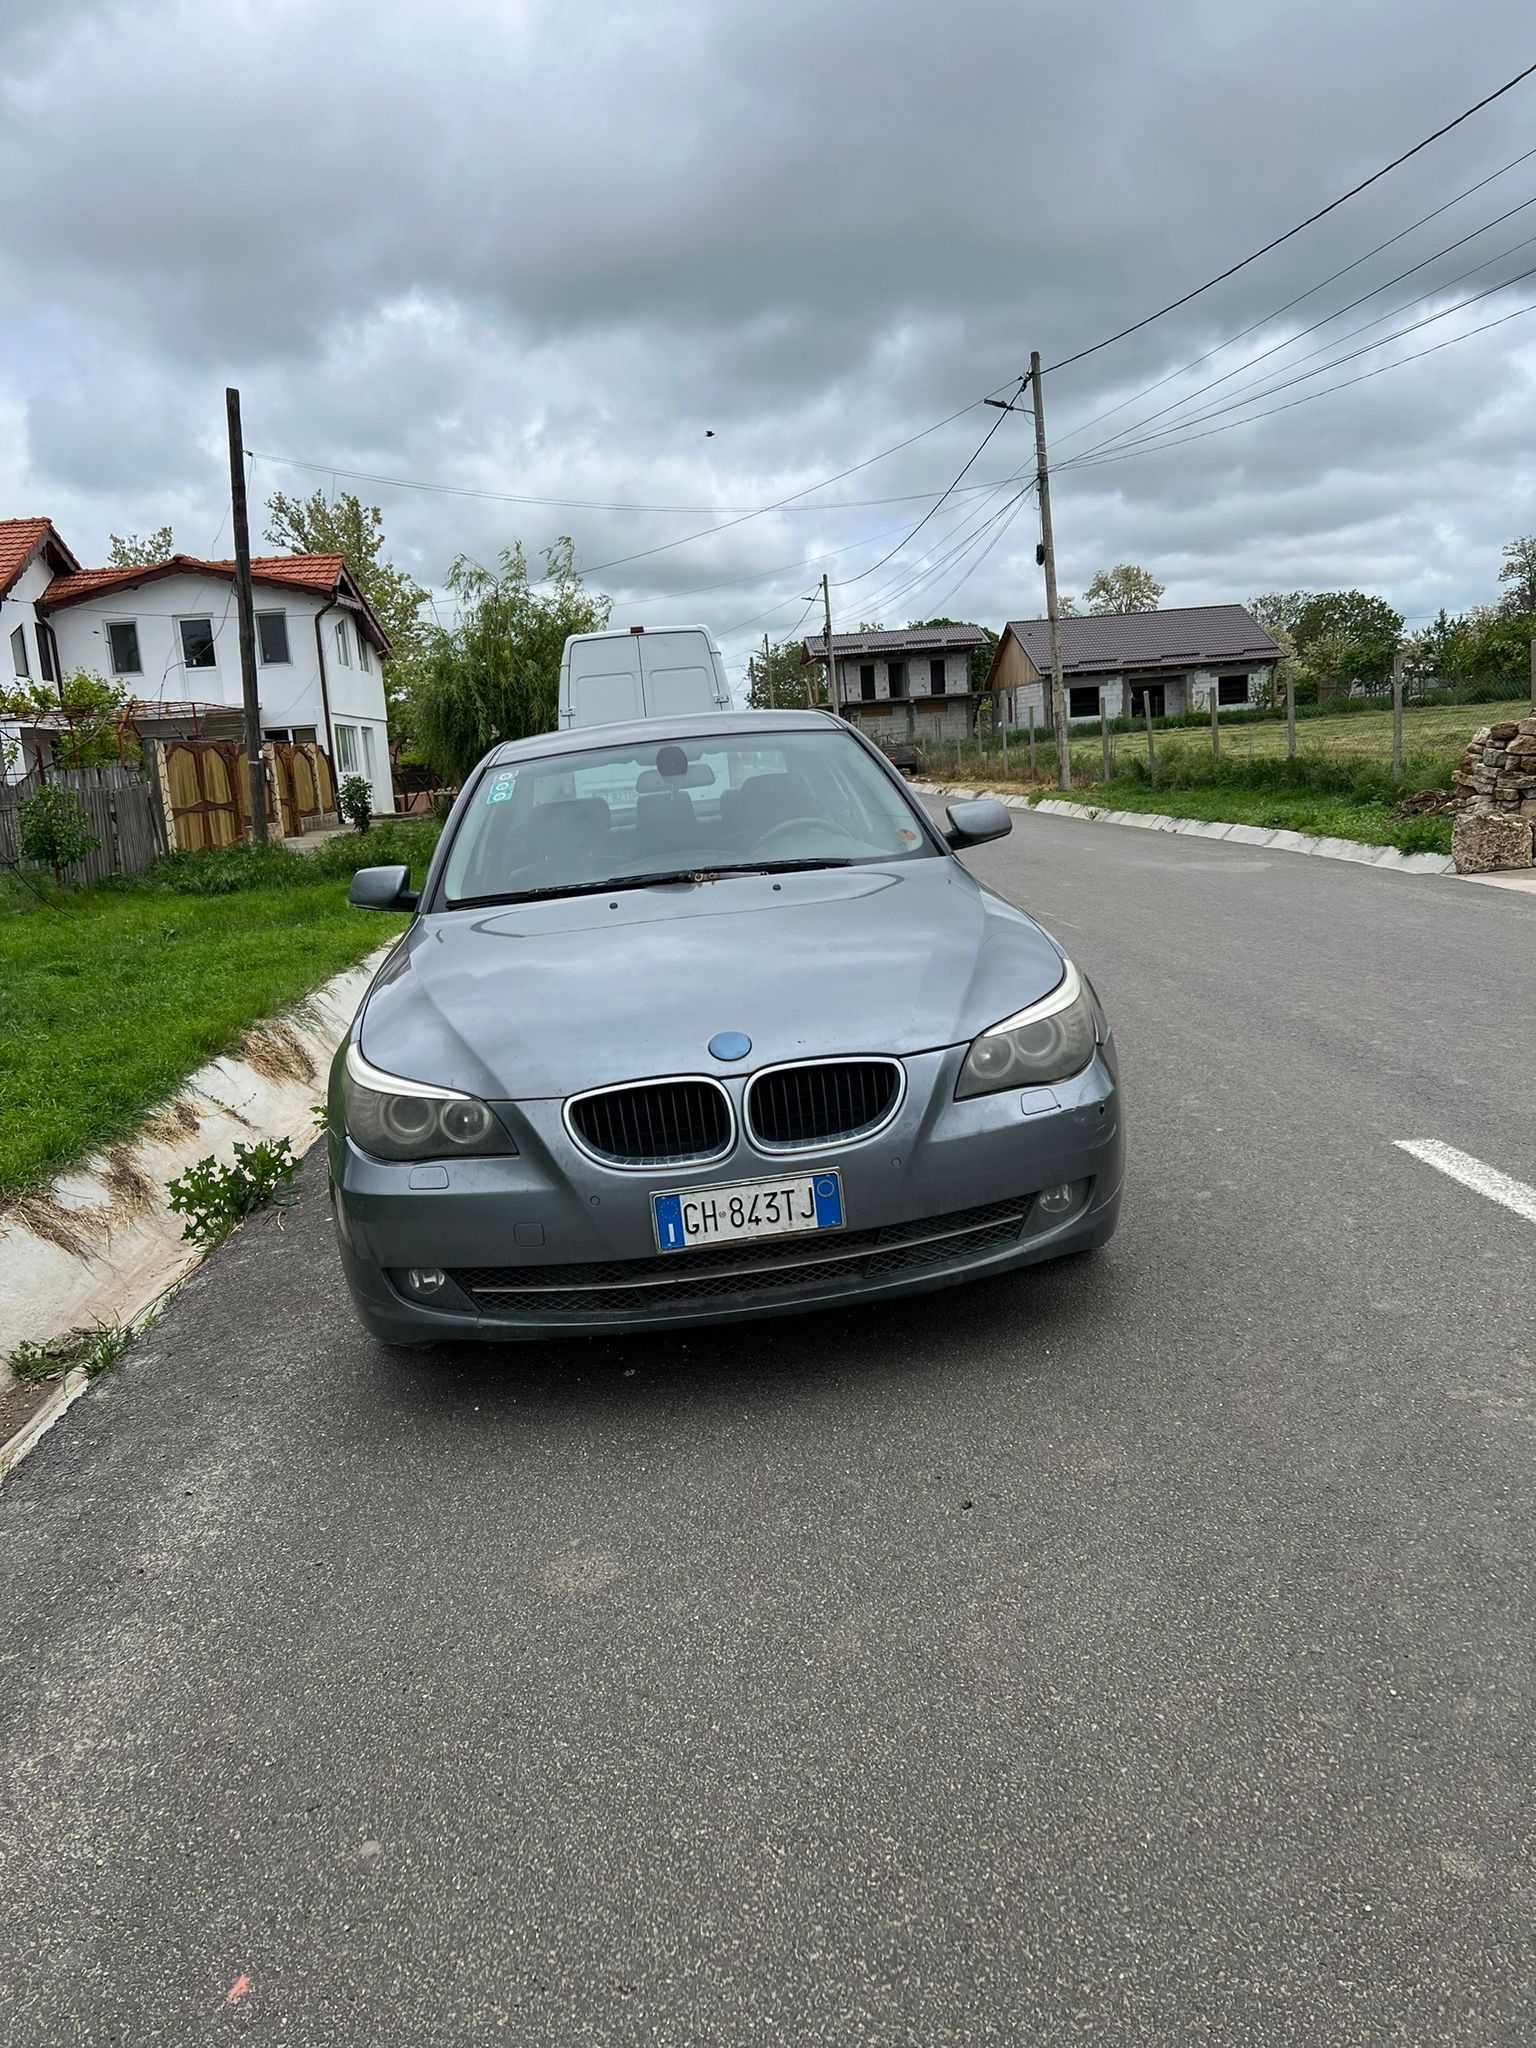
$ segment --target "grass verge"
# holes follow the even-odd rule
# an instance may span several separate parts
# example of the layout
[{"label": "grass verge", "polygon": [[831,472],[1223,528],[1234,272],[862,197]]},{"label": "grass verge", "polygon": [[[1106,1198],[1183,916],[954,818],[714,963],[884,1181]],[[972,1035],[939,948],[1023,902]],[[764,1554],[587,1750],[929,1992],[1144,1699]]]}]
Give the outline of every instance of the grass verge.
[{"label": "grass verge", "polygon": [[405,920],[352,910],[346,899],[350,873],[363,862],[407,861],[419,875],[437,832],[425,822],[332,841],[311,856],[245,846],[175,857],[140,878],[73,893],[11,891],[0,911],[0,1203],[39,1185],[100,1147],[126,1137],[203,1062],[235,1048],[250,1025],[296,1001],[391,937]]},{"label": "grass verge", "polygon": [[1032,803],[1050,797],[1098,807],[1218,822],[1231,822],[1347,839],[1368,845],[1393,846],[1404,852],[1450,853],[1451,819],[1445,816],[1403,818],[1392,803],[1309,793],[1286,794],[1219,785],[1196,788],[1167,787],[1118,780],[1064,793],[1051,788],[1030,791]]}]

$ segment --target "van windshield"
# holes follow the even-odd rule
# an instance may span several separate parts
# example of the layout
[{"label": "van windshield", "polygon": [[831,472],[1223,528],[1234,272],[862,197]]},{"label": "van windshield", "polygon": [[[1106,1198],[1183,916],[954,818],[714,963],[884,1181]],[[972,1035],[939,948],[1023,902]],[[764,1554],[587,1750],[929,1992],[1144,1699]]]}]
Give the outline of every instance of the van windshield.
[{"label": "van windshield", "polygon": [[456,830],[445,869],[444,894],[449,906],[641,884],[656,877],[935,858],[941,849],[901,791],[852,735],[828,731],[732,732],[706,738],[647,742],[525,758],[485,771]]}]

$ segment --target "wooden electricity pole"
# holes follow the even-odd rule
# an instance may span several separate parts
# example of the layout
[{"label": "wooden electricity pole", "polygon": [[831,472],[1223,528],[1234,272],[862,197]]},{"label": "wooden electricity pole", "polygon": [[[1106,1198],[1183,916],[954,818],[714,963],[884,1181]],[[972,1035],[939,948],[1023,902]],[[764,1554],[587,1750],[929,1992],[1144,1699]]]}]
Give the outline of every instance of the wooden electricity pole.
[{"label": "wooden electricity pole", "polygon": [[836,701],[837,697],[828,575],[824,573],[821,580],[824,609],[827,657],[826,676],[828,708],[835,712],[838,708]]},{"label": "wooden electricity pole", "polygon": [[763,671],[764,687],[763,691],[764,701],[762,708],[772,709],[777,708],[776,697],[776,688],[771,679],[771,668],[769,635],[766,629],[763,638]]},{"label": "wooden electricity pole", "polygon": [[225,392],[230,466],[232,521],[235,552],[235,586],[237,606],[249,806],[252,837],[261,844],[269,839],[258,687],[243,442],[239,390],[230,386]]},{"label": "wooden electricity pole", "polygon": [[1051,668],[1052,718],[1056,739],[1058,788],[1071,789],[1071,768],[1061,660],[1058,597],[1049,486],[1048,460],[1040,352],[1032,351],[1030,361],[1030,384],[1033,400],[1043,562],[1045,574]]}]

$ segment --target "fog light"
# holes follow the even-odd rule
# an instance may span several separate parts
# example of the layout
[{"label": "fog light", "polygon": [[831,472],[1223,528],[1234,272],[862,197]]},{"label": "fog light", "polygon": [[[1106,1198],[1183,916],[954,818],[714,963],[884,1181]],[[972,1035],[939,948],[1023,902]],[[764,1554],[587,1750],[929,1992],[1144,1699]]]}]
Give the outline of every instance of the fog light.
[{"label": "fog light", "polygon": [[1086,1180],[1073,1183],[1061,1184],[1041,1191],[1037,1198],[1039,1209],[1045,1215],[1057,1219],[1069,1216],[1082,1206],[1089,1184]]},{"label": "fog light", "polygon": [[440,1269],[408,1269],[404,1275],[407,1292],[419,1295],[433,1295],[445,1285],[446,1274]]}]

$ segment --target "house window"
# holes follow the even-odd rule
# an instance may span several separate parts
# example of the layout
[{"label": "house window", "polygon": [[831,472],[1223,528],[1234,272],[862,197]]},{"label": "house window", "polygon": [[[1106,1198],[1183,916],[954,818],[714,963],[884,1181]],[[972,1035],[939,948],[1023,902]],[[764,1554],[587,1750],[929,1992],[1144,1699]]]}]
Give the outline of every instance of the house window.
[{"label": "house window", "polygon": [[347,620],[338,619],[335,626],[336,647],[339,661],[344,666],[352,667]]},{"label": "house window", "polygon": [[355,726],[337,723],[334,729],[339,770],[343,775],[359,772],[359,755],[357,730]]},{"label": "house window", "polygon": [[132,621],[110,621],[105,626],[111,670],[114,675],[137,675],[143,672],[136,622]]},{"label": "house window", "polygon": [[1245,674],[1223,675],[1218,679],[1218,705],[1223,708],[1246,706],[1248,702],[1248,678]]},{"label": "house window", "polygon": [[30,674],[24,628],[19,624],[12,632],[10,638],[15,676],[26,679]]},{"label": "house window", "polygon": [[876,697],[876,672],[873,664],[863,664],[859,671],[860,693],[862,701],[873,701]]},{"label": "house window", "polygon": [[216,667],[215,634],[211,617],[183,618],[178,622],[184,667],[193,670],[211,669]]},{"label": "house window", "polygon": [[1165,716],[1165,685],[1161,683],[1140,685],[1133,685],[1131,689],[1131,716],[1142,719],[1148,715],[1156,719]]},{"label": "house window", "polygon": [[257,613],[256,620],[260,662],[264,665],[289,664],[291,660],[286,612],[274,610]]},{"label": "house window", "polygon": [[292,729],[292,740],[294,744],[314,746],[317,742],[317,729],[313,727],[297,727]]},{"label": "house window", "polygon": [[1073,686],[1068,689],[1068,703],[1069,717],[1073,719],[1098,717],[1100,710],[1100,691],[1098,686]]},{"label": "house window", "polygon": [[360,668],[366,672],[371,672],[372,666],[372,658],[369,643],[360,626],[357,630],[357,644],[359,663]]},{"label": "house window", "polygon": [[901,700],[907,698],[907,664],[903,661],[891,661],[888,666],[889,685],[888,690],[889,697],[893,700]]},{"label": "house window", "polygon": [[37,639],[40,674],[43,680],[53,682],[59,680],[57,655],[52,626],[45,622],[39,622],[37,628]]},{"label": "house window", "polygon": [[930,659],[929,668],[929,682],[930,694],[934,696],[945,695],[947,690],[947,680],[946,661],[941,658]]},{"label": "house window", "polygon": [[[374,773],[374,733],[370,726],[363,726],[359,728],[362,745],[364,772],[372,781]],[[359,640],[360,648],[363,643]]]}]

